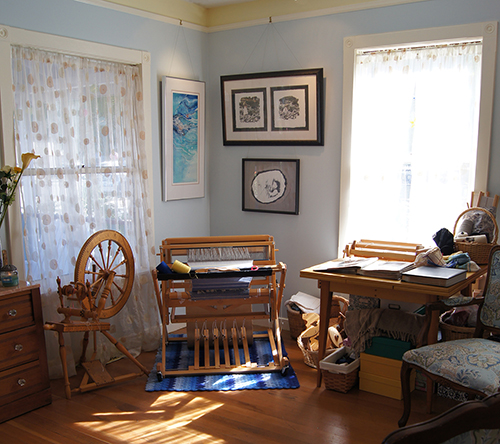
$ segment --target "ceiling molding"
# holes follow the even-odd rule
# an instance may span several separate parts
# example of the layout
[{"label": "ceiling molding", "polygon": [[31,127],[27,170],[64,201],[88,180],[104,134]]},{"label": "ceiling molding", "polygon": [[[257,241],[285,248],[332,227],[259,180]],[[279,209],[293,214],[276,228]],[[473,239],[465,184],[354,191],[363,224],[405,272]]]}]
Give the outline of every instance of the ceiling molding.
[{"label": "ceiling molding", "polygon": [[[209,33],[241,28],[264,24],[272,22],[281,22],[356,11],[434,0],[317,0],[313,2],[307,2],[303,0],[255,0],[250,2],[207,8],[182,0],[128,0],[73,0],[79,2],[123,12],[167,23],[185,26],[189,28]],[[140,4],[141,9],[134,6]]]}]

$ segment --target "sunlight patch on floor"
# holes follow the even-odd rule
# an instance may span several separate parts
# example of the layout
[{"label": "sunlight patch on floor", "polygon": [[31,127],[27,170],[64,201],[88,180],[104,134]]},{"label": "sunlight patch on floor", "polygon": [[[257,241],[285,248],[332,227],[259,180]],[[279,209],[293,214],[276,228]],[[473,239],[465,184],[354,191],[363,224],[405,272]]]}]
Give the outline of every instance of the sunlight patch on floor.
[{"label": "sunlight patch on floor", "polygon": [[[80,422],[74,425],[84,429],[91,434],[97,434],[102,438],[104,434],[113,437],[119,436],[128,442],[185,443],[187,438],[189,443],[225,442],[205,433],[200,432],[194,425],[194,421],[208,414],[224,405],[223,403],[215,402],[199,397],[193,397],[193,393],[177,393],[169,392],[168,396],[161,396],[152,404],[150,409],[145,411],[119,411],[97,412],[92,415],[99,420]],[[193,425],[192,433],[189,429]]]}]

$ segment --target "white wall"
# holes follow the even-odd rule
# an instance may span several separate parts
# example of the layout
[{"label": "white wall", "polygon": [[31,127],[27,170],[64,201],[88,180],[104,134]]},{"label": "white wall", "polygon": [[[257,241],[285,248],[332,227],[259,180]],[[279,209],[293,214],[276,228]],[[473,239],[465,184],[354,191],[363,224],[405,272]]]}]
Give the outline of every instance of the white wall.
[{"label": "white wall", "polygon": [[155,239],[155,245],[159,246],[162,239],[169,237],[199,235],[209,235],[209,197],[197,199],[169,202],[163,202],[161,192],[161,112],[160,89],[161,79],[164,75],[206,81],[206,56],[207,38],[205,33],[180,26],[149,19],[69,0],[0,0],[0,24],[36,31],[129,48],[148,51],[151,55],[152,129],[153,150],[151,154],[153,162]]},{"label": "white wall", "polygon": [[[207,34],[184,27],[178,36],[179,26],[139,17],[70,0],[0,0],[0,24],[143,50],[151,52],[153,164],[155,227],[156,245],[165,237],[180,236],[242,234],[274,234],[279,251],[278,259],[288,264],[286,299],[299,290],[314,294],[320,294],[314,282],[299,278],[299,269],[337,256],[337,244],[340,166],[343,38],[347,36],[496,20],[500,20],[500,0],[432,0],[411,4],[283,22]],[[325,146],[225,147],[222,142],[220,91],[220,75],[310,68],[323,67],[325,75]],[[205,198],[171,202],[161,202],[160,139],[160,79],[164,75],[207,81],[207,137],[206,168],[207,186]],[[300,158],[301,164],[300,216],[243,212],[241,208],[241,159],[245,157]],[[500,195],[500,176],[496,173],[500,167],[500,93],[497,87],[495,95],[495,106],[490,167],[489,191]],[[497,85],[500,85],[500,71],[497,60]]]},{"label": "white wall", "polygon": [[[489,21],[500,21],[500,2],[496,0],[433,0],[424,2],[270,24],[213,33],[209,37],[209,107],[210,125],[214,130],[209,139],[211,152],[209,169],[210,185],[210,215],[211,235],[226,234],[265,233],[274,235],[279,249],[278,259],[288,264],[285,300],[299,290],[315,295],[320,295],[316,283],[299,277],[300,269],[336,257],[337,253],[338,212],[340,184],[343,38],[348,36]],[[224,146],[222,141],[219,79],[221,75],[268,71],[323,67],[325,78],[325,147],[304,146],[242,147]],[[241,159],[246,157],[299,158],[301,168],[300,211],[299,216],[243,212],[241,208]],[[490,192],[500,195],[500,176],[496,173],[500,166],[500,92],[500,71],[497,60],[495,106],[489,179],[488,186]],[[429,232],[429,245],[433,245],[432,236]],[[384,217],[378,214],[371,217]]]}]

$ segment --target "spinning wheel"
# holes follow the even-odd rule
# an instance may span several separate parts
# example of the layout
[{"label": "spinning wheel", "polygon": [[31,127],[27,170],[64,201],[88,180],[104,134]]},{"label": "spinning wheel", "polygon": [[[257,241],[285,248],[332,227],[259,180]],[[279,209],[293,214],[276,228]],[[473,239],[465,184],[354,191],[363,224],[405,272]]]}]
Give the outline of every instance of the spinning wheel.
[{"label": "spinning wheel", "polygon": [[[61,359],[65,381],[66,397],[70,400],[72,392],[83,392],[116,382],[131,379],[143,374],[148,375],[148,370],[133,357],[127,349],[110,334],[111,324],[100,320],[112,317],[123,308],[132,290],[134,275],[134,259],[130,245],[120,233],[110,230],[102,230],[89,237],[82,247],[75,265],[75,282],[61,287],[61,280],[57,278],[58,290],[61,306],[56,310],[66,317],[60,322],[47,322],[44,328],[58,332]],[[114,377],[109,374],[102,363],[97,359],[96,332],[102,333],[113,345],[139,368],[141,372]],[[80,361],[86,372],[79,387],[72,390],[69,382],[63,333],[84,332],[82,355]],[[90,331],[94,336],[94,350],[90,361],[86,363],[86,352]],[[64,295],[68,301],[78,302],[80,308],[64,306]],[[80,321],[73,321],[70,317],[79,317]]]},{"label": "spinning wheel", "polygon": [[[85,309],[98,311],[99,318],[104,319],[110,318],[119,312],[126,303],[132,289],[134,273],[134,260],[132,251],[129,244],[123,235],[113,230],[102,230],[89,237],[83,246],[76,261],[74,277],[75,282],[90,283],[91,292],[96,297],[91,308],[88,300],[84,301],[83,305]],[[112,276],[109,294],[103,294],[106,287],[106,281]]]}]

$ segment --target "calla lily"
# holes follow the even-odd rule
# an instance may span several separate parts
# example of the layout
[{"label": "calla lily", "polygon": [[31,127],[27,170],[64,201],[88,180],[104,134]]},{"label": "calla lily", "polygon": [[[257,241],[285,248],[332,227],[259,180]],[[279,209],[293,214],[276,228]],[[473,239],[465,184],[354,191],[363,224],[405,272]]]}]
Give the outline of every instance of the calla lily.
[{"label": "calla lily", "polygon": [[23,170],[28,167],[31,161],[40,157],[39,155],[36,155],[32,153],[23,153],[21,156],[22,164],[22,168]]},{"label": "calla lily", "polygon": [[32,153],[24,153],[21,155],[22,167],[13,167],[6,165],[0,169],[0,182],[1,186],[0,191],[0,227],[1,227],[7,212],[8,207],[14,202],[16,189],[24,170],[28,167],[32,160],[41,157]]}]

